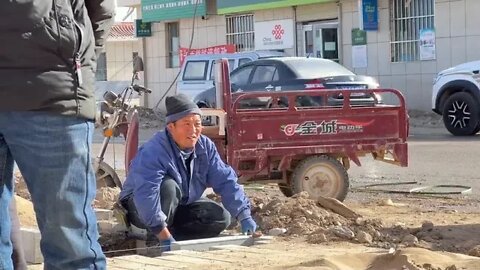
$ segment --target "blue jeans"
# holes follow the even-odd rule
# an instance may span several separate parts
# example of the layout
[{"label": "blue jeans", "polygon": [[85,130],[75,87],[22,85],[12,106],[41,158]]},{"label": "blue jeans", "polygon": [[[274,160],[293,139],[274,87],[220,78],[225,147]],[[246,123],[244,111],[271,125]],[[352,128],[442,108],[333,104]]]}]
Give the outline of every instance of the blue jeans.
[{"label": "blue jeans", "polygon": [[96,194],[96,182],[90,156],[93,130],[93,123],[79,118],[49,114],[41,112],[0,112],[0,269],[13,270],[11,257],[12,249],[10,239],[10,220],[8,212],[8,206],[12,198],[13,190],[13,163],[16,162],[25,180],[32,198],[39,228],[42,234],[41,245],[41,250],[44,257],[45,269],[51,270],[64,269],[106,269],[105,257],[98,242],[98,233],[95,213],[91,205]]}]

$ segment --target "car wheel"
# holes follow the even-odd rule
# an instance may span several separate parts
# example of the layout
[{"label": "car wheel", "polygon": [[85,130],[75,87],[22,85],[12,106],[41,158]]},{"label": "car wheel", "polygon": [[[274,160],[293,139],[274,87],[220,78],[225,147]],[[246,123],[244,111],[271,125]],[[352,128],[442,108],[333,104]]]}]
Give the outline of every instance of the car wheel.
[{"label": "car wheel", "polygon": [[450,96],[445,102],[443,108],[443,121],[446,128],[450,133],[456,136],[467,136],[476,134],[479,130],[479,114],[480,112],[479,105],[469,93],[463,92],[459,92]]}]

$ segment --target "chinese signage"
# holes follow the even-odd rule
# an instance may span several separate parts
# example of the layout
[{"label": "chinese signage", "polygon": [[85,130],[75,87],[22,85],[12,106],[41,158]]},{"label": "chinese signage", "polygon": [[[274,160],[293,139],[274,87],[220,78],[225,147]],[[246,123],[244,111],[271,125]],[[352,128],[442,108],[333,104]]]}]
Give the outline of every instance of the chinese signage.
[{"label": "chinese signage", "polygon": [[152,22],[164,20],[168,20],[186,18],[191,18],[195,15],[200,16],[206,15],[206,9],[205,0],[181,0],[177,1],[171,0],[141,0],[142,10],[142,17],[144,22]]},{"label": "chinese signage", "polygon": [[364,128],[372,124],[374,120],[364,123],[348,121],[336,120],[327,121],[306,121],[300,124],[288,124],[281,127],[281,131],[285,133],[286,136],[303,135],[330,135],[344,133],[360,133],[364,132]]},{"label": "chinese signage", "polygon": [[357,28],[353,29],[352,30],[352,45],[366,45],[367,43],[367,37],[366,32]]},{"label": "chinese signage", "polygon": [[436,58],[436,45],[435,30],[430,28],[426,29],[422,29],[420,32],[420,38],[419,36],[420,44],[420,60],[435,60]]},{"label": "chinese signage", "polygon": [[255,50],[272,50],[294,48],[294,33],[293,20],[287,19],[288,20],[269,21],[263,22],[259,22],[255,23]]},{"label": "chinese signage", "polygon": [[335,0],[240,0],[217,0],[218,14],[226,14],[242,12],[256,10],[278,8],[285,7],[289,7],[303,5],[319,3],[335,2]]},{"label": "chinese signage", "polygon": [[236,49],[235,45],[231,44],[225,44],[227,45],[223,45],[205,48],[200,49],[196,49],[180,48],[180,55],[179,53],[180,61],[180,65],[182,65],[185,59],[188,55],[211,54],[233,53],[237,50]]},{"label": "chinese signage", "polygon": [[149,22],[142,22],[142,20],[138,19],[136,20],[135,21],[135,33],[136,37],[149,37],[152,35],[151,28],[151,23]]},{"label": "chinese signage", "polygon": [[352,43],[352,67],[355,68],[365,68],[368,66],[367,47],[367,36],[366,31],[356,28],[352,30],[352,35],[351,33]]},{"label": "chinese signage", "polygon": [[378,30],[378,0],[362,0],[362,12],[363,30]]}]

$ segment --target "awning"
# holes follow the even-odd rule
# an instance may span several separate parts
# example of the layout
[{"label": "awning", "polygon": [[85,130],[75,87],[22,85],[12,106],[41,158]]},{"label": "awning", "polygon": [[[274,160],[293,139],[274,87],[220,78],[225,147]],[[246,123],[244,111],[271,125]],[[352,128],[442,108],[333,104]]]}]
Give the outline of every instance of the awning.
[{"label": "awning", "polygon": [[120,23],[115,23],[112,27],[107,38],[107,41],[132,41],[137,40],[135,36],[134,27],[133,23],[131,22],[122,22]]}]

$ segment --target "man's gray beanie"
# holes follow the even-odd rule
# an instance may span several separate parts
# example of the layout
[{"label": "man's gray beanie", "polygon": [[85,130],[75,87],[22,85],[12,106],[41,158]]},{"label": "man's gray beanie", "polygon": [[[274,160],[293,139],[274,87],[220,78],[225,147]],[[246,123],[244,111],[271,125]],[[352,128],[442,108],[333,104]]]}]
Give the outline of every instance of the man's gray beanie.
[{"label": "man's gray beanie", "polygon": [[202,115],[202,112],[196,104],[189,99],[190,98],[183,94],[177,94],[179,95],[171,96],[167,97],[165,101],[167,111],[166,116],[166,120],[167,124],[178,120],[190,114],[195,114]]}]

